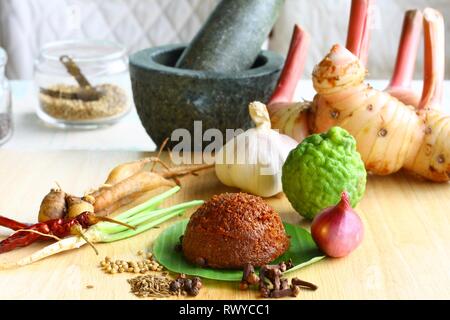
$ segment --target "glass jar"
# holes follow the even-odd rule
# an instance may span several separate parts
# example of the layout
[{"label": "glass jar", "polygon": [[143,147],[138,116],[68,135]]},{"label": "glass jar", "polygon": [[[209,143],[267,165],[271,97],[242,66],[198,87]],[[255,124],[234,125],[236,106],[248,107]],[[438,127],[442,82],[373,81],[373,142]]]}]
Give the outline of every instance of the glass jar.
[{"label": "glass jar", "polygon": [[0,47],[0,145],[1,145],[8,141],[12,135],[13,128],[12,119],[11,97],[11,93],[9,84],[8,80],[5,75],[5,68],[7,61],[7,55],[5,51]]},{"label": "glass jar", "polygon": [[[115,123],[131,110],[131,87],[128,69],[128,59],[125,48],[117,43],[91,40],[82,41],[65,41],[50,43],[42,48],[38,57],[35,62],[35,81],[39,102],[37,112],[38,116],[47,123],[60,127],[71,127],[91,129]],[[62,57],[70,57],[86,80],[88,84],[76,80],[74,76],[69,73],[67,67],[63,63]],[[89,93],[95,93],[95,95],[84,95],[89,88]]]}]

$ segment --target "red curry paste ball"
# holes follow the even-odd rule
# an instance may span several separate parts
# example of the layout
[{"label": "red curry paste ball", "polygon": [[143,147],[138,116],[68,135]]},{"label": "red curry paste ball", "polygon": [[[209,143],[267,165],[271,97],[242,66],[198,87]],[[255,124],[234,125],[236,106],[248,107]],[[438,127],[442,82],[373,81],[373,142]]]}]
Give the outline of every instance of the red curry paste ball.
[{"label": "red curry paste ball", "polygon": [[183,252],[188,261],[201,266],[216,268],[241,269],[248,263],[257,266],[268,264],[281,255],[288,249],[290,242],[279,215],[260,197],[244,193],[224,193],[213,197],[202,205],[192,216],[186,229],[182,242]]}]

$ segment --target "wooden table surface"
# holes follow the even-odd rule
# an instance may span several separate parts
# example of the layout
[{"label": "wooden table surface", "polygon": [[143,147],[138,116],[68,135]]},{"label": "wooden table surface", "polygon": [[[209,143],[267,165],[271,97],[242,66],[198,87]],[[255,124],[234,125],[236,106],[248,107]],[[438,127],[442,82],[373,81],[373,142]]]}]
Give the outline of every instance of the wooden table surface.
[{"label": "wooden table surface", "polygon": [[[298,299],[389,299],[450,298],[450,184],[435,184],[417,180],[400,173],[389,177],[369,177],[366,194],[357,209],[363,219],[366,233],[362,246],[349,256],[342,259],[326,259],[291,274],[316,284],[320,287],[316,292],[302,291]],[[20,269],[0,271],[0,299],[134,299],[126,279],[131,278],[132,274],[106,275],[98,267],[100,259],[107,255],[115,259],[137,259],[136,253],[140,250],[151,250],[153,241],[162,230],[174,221],[173,220],[134,238],[114,243],[96,245],[101,255],[96,257],[92,249],[86,246],[78,250],[61,254]],[[121,162],[137,159],[146,155],[138,152],[94,152],[78,151],[24,152],[0,150],[0,213],[20,220],[32,222],[36,220],[40,201],[56,181],[68,192],[79,194],[102,183],[110,168]],[[196,199],[207,199],[214,194],[233,190],[221,185],[211,170],[196,177],[183,178],[183,190],[167,204]],[[198,299],[250,299],[258,297],[254,291],[239,291],[238,284],[206,280]],[[286,221],[309,227],[293,210],[284,196],[268,200]],[[43,244],[36,244],[30,247],[0,256],[0,263],[16,259],[40,248]],[[0,228],[0,237],[6,236],[9,232]],[[85,287],[92,284],[91,290]]]}]

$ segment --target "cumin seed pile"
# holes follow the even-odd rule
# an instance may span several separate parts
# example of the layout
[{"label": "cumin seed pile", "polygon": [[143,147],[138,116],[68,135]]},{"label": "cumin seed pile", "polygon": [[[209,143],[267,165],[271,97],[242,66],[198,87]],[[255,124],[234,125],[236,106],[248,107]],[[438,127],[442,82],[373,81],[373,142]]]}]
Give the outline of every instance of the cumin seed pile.
[{"label": "cumin seed pile", "polygon": [[153,297],[158,298],[169,297],[178,293],[170,290],[170,284],[173,280],[166,276],[169,275],[165,272],[160,275],[148,275],[140,276],[127,280],[131,287],[131,292],[138,297],[142,298]]}]

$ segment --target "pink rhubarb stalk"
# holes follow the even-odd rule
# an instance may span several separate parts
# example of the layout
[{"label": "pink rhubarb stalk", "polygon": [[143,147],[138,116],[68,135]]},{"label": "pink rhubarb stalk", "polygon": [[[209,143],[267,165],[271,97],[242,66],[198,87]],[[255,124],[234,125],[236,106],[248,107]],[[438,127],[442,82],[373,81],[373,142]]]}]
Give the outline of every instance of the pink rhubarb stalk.
[{"label": "pink rhubarb stalk", "polygon": [[269,101],[269,105],[282,102],[291,102],[295,92],[297,84],[302,75],[306,59],[308,47],[310,42],[310,37],[308,33],[299,26],[295,25],[286,61],[276,88],[272,96]]},{"label": "pink rhubarb stalk", "polygon": [[418,10],[410,10],[406,12],[404,17],[402,31],[399,43],[396,62],[393,75],[388,86],[385,90],[386,91],[406,104],[417,106],[420,100],[419,95],[412,91],[410,87],[413,76],[418,49],[420,42],[423,20],[422,13]]},{"label": "pink rhubarb stalk", "polygon": [[370,35],[370,27],[372,20],[371,10],[375,0],[352,0],[347,37],[346,48],[360,59],[365,66],[368,58],[368,51]]},{"label": "pink rhubarb stalk", "polygon": [[443,85],[445,68],[445,52],[444,23],[442,15],[437,11],[431,8],[426,8],[423,13],[424,39],[424,78],[422,96],[419,105],[419,109],[430,108],[428,109],[439,108],[442,104]]}]

